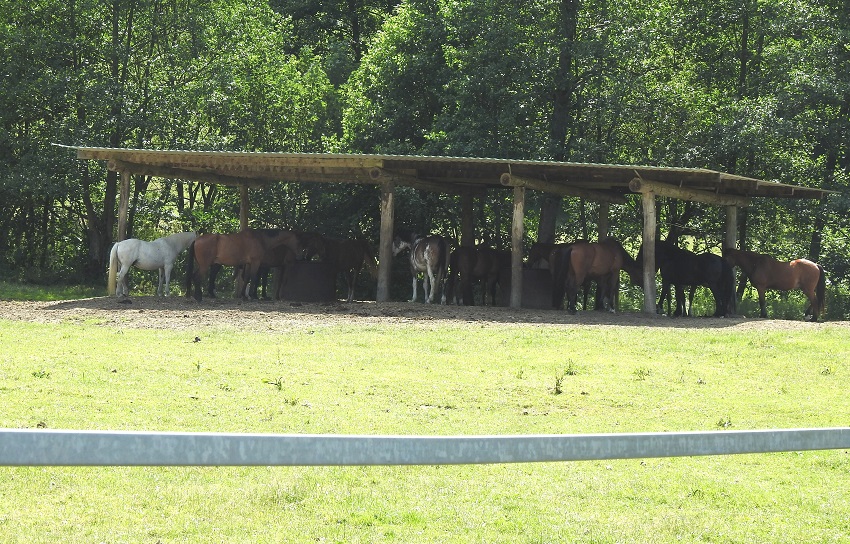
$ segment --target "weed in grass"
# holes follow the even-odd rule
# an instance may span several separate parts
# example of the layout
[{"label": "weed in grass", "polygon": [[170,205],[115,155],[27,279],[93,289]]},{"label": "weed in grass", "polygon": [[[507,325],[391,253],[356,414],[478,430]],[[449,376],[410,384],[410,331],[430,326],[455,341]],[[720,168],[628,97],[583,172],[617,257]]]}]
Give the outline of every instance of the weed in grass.
[{"label": "weed in grass", "polygon": [[720,418],[716,424],[716,426],[719,428],[725,429],[731,427],[732,423],[730,418],[731,417],[727,416]]},{"label": "weed in grass", "polygon": [[820,371],[821,375],[828,376],[834,374],[835,370],[830,366],[826,366]]},{"label": "weed in grass", "polygon": [[277,379],[264,379],[263,382],[264,383],[272,385],[276,387],[278,391],[282,391],[283,381],[282,377],[278,377]]},{"label": "weed in grass", "polygon": [[556,373],[555,378],[555,382],[553,390],[553,394],[558,395],[563,392],[562,387],[564,378],[567,376],[574,376],[578,374],[578,371],[574,364],[572,360],[569,360],[567,366],[562,372]]},{"label": "weed in grass", "polygon": [[34,371],[32,372],[32,376],[38,378],[45,378],[45,379],[50,377],[50,372],[49,372],[45,370],[37,370],[39,371]]},{"label": "weed in grass", "polygon": [[642,381],[650,376],[651,372],[648,368],[644,367],[639,367],[633,371],[633,375],[637,381]]}]

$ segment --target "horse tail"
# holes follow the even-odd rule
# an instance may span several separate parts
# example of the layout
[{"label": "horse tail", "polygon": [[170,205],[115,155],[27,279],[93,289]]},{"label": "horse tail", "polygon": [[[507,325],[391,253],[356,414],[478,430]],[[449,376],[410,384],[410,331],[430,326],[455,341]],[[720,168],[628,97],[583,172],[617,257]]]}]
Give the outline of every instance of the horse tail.
[{"label": "horse tail", "polygon": [[563,300],[565,292],[565,285],[569,268],[569,264],[573,247],[568,246],[562,249],[552,251],[550,255],[550,271],[552,279],[552,304],[554,308],[559,309],[563,308]]},{"label": "horse tail", "polygon": [[446,278],[448,274],[449,262],[450,253],[448,241],[444,238],[440,236],[439,244],[440,242],[440,261],[439,265],[441,272],[443,278]]},{"label": "horse tail", "polygon": [[113,295],[116,293],[117,281],[116,283],[118,259],[117,257],[118,241],[112,247],[110,253],[110,257],[108,273],[107,291],[109,295]]},{"label": "horse tail", "polygon": [[195,250],[195,241],[192,241],[188,249],[186,275],[185,284],[187,297],[191,296],[191,290],[194,272]]},{"label": "horse tail", "polygon": [[365,258],[365,263],[368,270],[373,279],[378,279],[378,263],[376,255],[374,250],[371,244],[367,241],[363,240],[362,243],[364,248]]},{"label": "horse tail", "polygon": [[818,315],[823,317],[823,313],[825,309],[825,272],[822,266],[818,264],[818,268],[820,273],[816,288],[817,303],[818,309]]}]

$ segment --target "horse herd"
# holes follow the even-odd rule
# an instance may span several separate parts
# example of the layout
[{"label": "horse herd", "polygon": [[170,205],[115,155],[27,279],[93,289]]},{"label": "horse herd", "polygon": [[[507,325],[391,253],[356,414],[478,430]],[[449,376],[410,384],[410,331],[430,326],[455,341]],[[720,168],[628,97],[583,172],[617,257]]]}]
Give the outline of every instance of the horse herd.
[{"label": "horse herd", "polygon": [[[215,278],[222,266],[234,266],[238,296],[258,299],[260,287],[265,298],[269,271],[277,269],[271,297],[278,301],[288,280],[288,271],[295,261],[317,259],[327,262],[346,280],[348,303],[354,299],[354,287],[359,274],[364,267],[377,279],[377,261],[371,244],[361,239],[328,238],[317,233],[275,229],[246,229],[233,234],[212,234],[178,233],[149,242],[131,238],[117,243],[111,249],[108,289],[119,297],[128,295],[127,274],[131,266],[146,270],[159,269],[158,295],[167,295],[174,261],[180,253],[188,248],[185,294],[201,301],[204,282],[208,296],[215,297]],[[758,292],[761,317],[767,317],[764,292],[769,289],[784,291],[800,289],[810,301],[806,313],[815,321],[824,311],[825,275],[821,266],[804,258],[782,263],[768,255],[724,247],[722,256],[708,252],[697,254],[666,241],[657,241],[655,248],[655,272],[661,275],[661,289],[657,307],[660,312],[666,300],[668,314],[674,316],[690,315],[696,287],[708,287],[715,301],[715,318],[735,313],[735,266],[742,271],[742,281],[749,280]],[[473,285],[482,282],[483,304],[496,304],[496,287],[504,286],[511,271],[511,252],[482,246],[460,246],[452,251],[450,239],[439,235],[398,232],[393,239],[392,250],[394,256],[408,250],[412,281],[412,301],[417,300],[418,278],[422,274],[425,303],[433,303],[441,290],[440,303],[474,304]],[[597,283],[597,308],[616,311],[621,271],[625,271],[633,284],[643,287],[643,247],[633,259],[618,240],[609,237],[594,243],[582,240],[559,244],[534,243],[523,266],[531,268],[548,268],[551,281],[552,308],[563,309],[565,298],[567,312],[576,313],[579,289],[585,289],[585,306],[590,281]],[[676,308],[671,314],[671,286],[676,294]],[[686,305],[685,287],[689,289]]]}]

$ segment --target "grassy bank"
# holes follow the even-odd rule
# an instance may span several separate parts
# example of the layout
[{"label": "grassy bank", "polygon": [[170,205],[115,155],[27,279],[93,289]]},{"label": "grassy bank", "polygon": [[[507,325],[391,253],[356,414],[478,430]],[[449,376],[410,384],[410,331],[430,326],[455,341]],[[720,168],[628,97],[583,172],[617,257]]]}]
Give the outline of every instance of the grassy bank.
[{"label": "grassy bank", "polygon": [[[25,323],[0,320],[0,426],[86,429],[379,434],[517,434],[742,429],[844,426],[850,403],[846,393],[847,329],[823,325],[816,328],[690,328],[489,324],[433,321],[295,326],[283,332],[237,332],[224,324],[187,331],[117,329],[92,320],[70,324]],[[850,538],[850,456],[845,450],[700,458],[445,467],[282,468],[1,468],[0,531],[9,542],[322,542],[838,542]]]}]

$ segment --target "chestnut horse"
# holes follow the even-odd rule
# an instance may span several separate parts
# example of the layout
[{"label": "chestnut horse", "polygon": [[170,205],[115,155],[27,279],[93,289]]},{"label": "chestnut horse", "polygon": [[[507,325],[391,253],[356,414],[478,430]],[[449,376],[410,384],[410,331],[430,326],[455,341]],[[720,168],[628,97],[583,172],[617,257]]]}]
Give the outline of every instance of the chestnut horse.
[{"label": "chestnut horse", "polygon": [[459,281],[461,297],[464,305],[474,305],[474,300],[472,284],[477,280],[484,280],[484,290],[482,298],[483,305],[487,305],[487,294],[490,293],[491,305],[495,306],[496,288],[500,281],[502,272],[511,268],[511,251],[498,250],[484,246],[461,246],[452,252],[450,258],[450,273],[446,283],[446,295],[450,302],[452,298],[457,299],[456,287]]},{"label": "chestnut horse", "polygon": [[732,248],[723,248],[723,257],[733,266],[739,267],[748,278],[758,293],[761,317],[766,318],[765,293],[766,289],[775,289],[783,292],[798,289],[806,295],[810,304],[805,315],[812,314],[812,321],[817,321],[819,315],[823,314],[825,303],[825,273],[823,267],[807,259],[799,259],[788,262],[779,261],[769,255]]},{"label": "chestnut horse", "polygon": [[565,289],[567,296],[567,311],[571,314],[575,314],[578,288],[589,278],[596,279],[599,284],[602,297],[602,305],[604,309],[614,312],[614,300],[619,290],[619,280],[620,270],[625,270],[631,275],[638,273],[639,267],[638,263],[628,255],[620,243],[613,238],[608,237],[596,243],[577,242],[564,247],[558,247],[551,252],[550,269],[552,273],[552,297],[553,308],[562,309]]},{"label": "chestnut horse", "polygon": [[[315,241],[321,238],[321,235],[278,229],[247,229],[258,237],[264,248],[264,253],[259,268],[253,278],[243,279],[244,273],[242,265],[234,267],[234,275],[237,279],[235,293],[236,298],[247,296],[257,299],[261,290],[263,299],[268,299],[267,290],[268,276],[271,269],[279,269],[273,288],[273,300],[279,300],[281,291],[286,282],[287,266],[296,259],[310,251],[316,254],[323,254],[324,248],[323,243]],[[207,293],[212,298],[216,298],[216,278],[222,266],[221,262],[210,265]]]},{"label": "chestnut horse", "polygon": [[[201,288],[204,276],[211,271],[211,277],[220,269],[221,265],[241,268],[241,285],[251,285],[248,294],[241,287],[237,287],[237,295],[243,297],[257,298],[257,283],[259,270],[270,251],[279,246],[284,245],[298,249],[297,240],[292,231],[246,229],[232,234],[205,234],[198,237],[190,247],[187,263],[186,296],[191,296],[193,280],[195,285],[194,298],[199,301],[202,299]],[[216,297],[213,280],[207,289],[210,297]],[[197,260],[197,270],[194,269]]]},{"label": "chestnut horse", "polygon": [[[394,237],[392,249],[394,256],[406,249],[410,249],[410,255],[409,259],[412,278],[412,295],[411,302],[415,301],[417,297],[418,274],[423,272],[423,289],[426,303],[433,303],[437,287],[441,285],[447,274],[449,255],[449,245],[447,239],[438,235],[423,236],[413,233],[409,234],[398,234]],[[443,289],[441,303],[446,304],[446,296],[445,289]]]},{"label": "chestnut horse", "polygon": [[365,266],[374,280],[378,277],[377,261],[374,250],[367,240],[357,239],[347,239],[325,238],[324,243],[325,256],[324,260],[333,266],[337,272],[343,274],[347,287],[347,302],[352,302],[354,298],[354,288],[360,272]]}]

